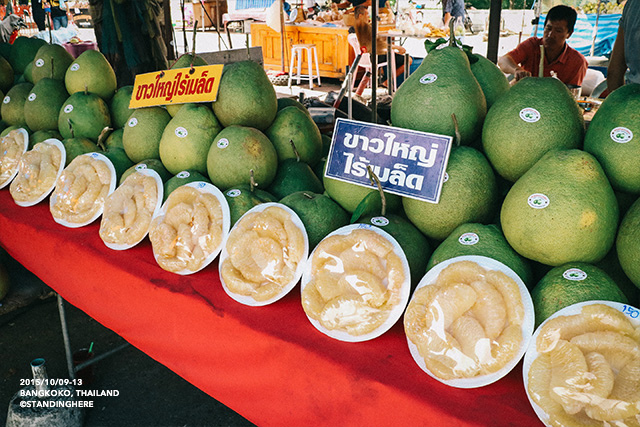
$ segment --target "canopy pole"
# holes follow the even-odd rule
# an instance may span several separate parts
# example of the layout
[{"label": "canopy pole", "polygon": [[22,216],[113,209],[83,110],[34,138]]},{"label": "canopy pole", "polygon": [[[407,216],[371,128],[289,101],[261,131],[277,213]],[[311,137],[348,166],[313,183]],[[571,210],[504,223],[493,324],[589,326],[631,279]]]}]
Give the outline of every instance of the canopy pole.
[{"label": "canopy pole", "polygon": [[283,4],[283,0],[276,0],[279,2],[280,16],[281,50],[281,71],[284,72],[286,71],[285,64],[285,33]]},{"label": "canopy pole", "polygon": [[494,63],[497,63],[498,57],[499,39],[500,35],[501,13],[501,0],[491,0],[490,6],[489,19],[488,39],[487,58]]},{"label": "canopy pole", "polygon": [[[377,23],[378,11],[378,0],[372,0],[371,5],[371,19],[372,47],[370,55],[373,77],[371,84],[372,90],[371,106],[372,110],[372,122],[377,124],[377,85],[378,81],[377,40],[378,27]],[[387,73],[391,75],[391,72]]]}]

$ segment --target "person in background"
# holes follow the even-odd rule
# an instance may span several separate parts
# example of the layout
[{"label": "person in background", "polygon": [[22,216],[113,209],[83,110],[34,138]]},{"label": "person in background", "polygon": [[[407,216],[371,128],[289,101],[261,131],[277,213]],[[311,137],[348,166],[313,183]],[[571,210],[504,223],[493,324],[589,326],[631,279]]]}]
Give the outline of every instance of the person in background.
[{"label": "person in background", "polygon": [[550,77],[552,71],[556,74],[557,78],[567,85],[581,86],[589,65],[583,55],[569,46],[566,42],[573,32],[578,13],[572,8],[564,5],[559,5],[550,9],[545,20],[543,38],[532,37],[519,44],[516,48],[499,58],[498,65],[504,73],[513,74],[516,81],[529,76],[538,76],[539,72],[540,52],[540,45],[544,46],[544,64],[543,77]]},{"label": "person in background", "polygon": [[42,0],[31,0],[31,7],[33,19],[37,26],[39,31],[43,31],[46,29],[45,20],[45,13],[43,8],[43,4]]},{"label": "person in background", "polygon": [[627,83],[640,83],[640,0],[627,0],[619,24],[618,32],[611,55],[607,73],[607,90],[610,92],[625,84],[625,74],[629,68],[629,72],[626,77]]},{"label": "person in background", "polygon": [[445,28],[449,26],[450,19],[454,19],[454,22],[459,21],[461,25],[463,25],[465,13],[465,9],[464,0],[442,0],[443,18],[443,24]]},{"label": "person in background", "polygon": [[44,8],[47,9],[47,4],[50,8],[51,12],[51,16],[53,23],[53,30],[57,30],[62,27],[66,28],[68,25],[68,20],[66,12],[66,5],[64,0],[60,0],[58,1],[54,0],[44,1]]}]

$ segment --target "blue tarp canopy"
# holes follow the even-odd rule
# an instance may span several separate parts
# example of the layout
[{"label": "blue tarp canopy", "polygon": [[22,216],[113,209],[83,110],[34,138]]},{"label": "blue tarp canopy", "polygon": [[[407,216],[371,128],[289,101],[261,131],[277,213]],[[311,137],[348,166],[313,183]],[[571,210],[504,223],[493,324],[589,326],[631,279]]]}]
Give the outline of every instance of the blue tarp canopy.
[{"label": "blue tarp canopy", "polygon": [[[568,44],[585,56],[590,56],[593,42],[593,34],[597,20],[597,32],[593,56],[609,56],[612,50],[616,37],[621,14],[602,14],[598,16],[597,14],[579,14],[576,22],[572,36],[568,39]],[[540,23],[537,27],[537,34],[531,34],[542,38],[546,15],[540,15]],[[535,26],[532,33],[536,33]]]},{"label": "blue tarp canopy", "polygon": [[262,8],[266,8],[270,7],[275,0],[236,0],[236,10],[249,9]]}]

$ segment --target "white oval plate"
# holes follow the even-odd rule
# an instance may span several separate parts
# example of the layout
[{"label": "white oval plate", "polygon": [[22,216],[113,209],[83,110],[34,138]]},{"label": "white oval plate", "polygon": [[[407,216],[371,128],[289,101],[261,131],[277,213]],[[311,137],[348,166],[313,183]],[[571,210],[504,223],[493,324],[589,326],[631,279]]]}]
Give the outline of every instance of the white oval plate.
[{"label": "white oval plate", "polygon": [[515,281],[518,285],[524,309],[524,318],[521,330],[523,337],[519,350],[513,358],[499,370],[493,373],[469,378],[463,378],[448,380],[442,379],[431,372],[427,367],[415,344],[407,337],[407,341],[412,357],[421,369],[433,378],[447,385],[458,388],[475,388],[485,386],[497,381],[509,373],[517,364],[525,353],[532,335],[534,326],[534,309],[530,294],[524,283],[514,271],[503,263],[489,257],[468,255],[451,258],[436,265],[427,272],[416,287],[416,291],[421,288],[433,284],[442,270],[452,263],[468,260],[476,263],[487,270],[495,270],[500,271]]},{"label": "white oval plate", "polygon": [[[4,183],[0,183],[0,190],[10,184],[10,182],[14,179],[18,172],[19,168],[20,161],[18,159],[17,165],[11,173],[11,175]],[[22,152],[23,155],[28,149],[29,143],[29,134],[24,128],[20,128],[15,131],[23,134],[24,146]]]},{"label": "white oval plate", "polygon": [[[364,228],[378,233],[391,243],[394,249],[394,253],[399,256],[402,261],[405,279],[400,291],[400,303],[392,308],[386,320],[376,329],[366,334],[360,335],[352,335],[344,331],[330,330],[321,325],[318,321],[307,316],[309,320],[316,329],[332,338],[342,341],[349,342],[361,342],[370,340],[379,337],[391,328],[401,317],[408,303],[411,290],[411,280],[408,262],[405,254],[398,242],[388,233],[380,228],[369,224],[359,223],[344,226],[328,234],[323,240],[334,235],[348,235],[355,229]],[[301,285],[301,293],[312,278],[311,268],[311,261],[317,249],[320,245],[320,242],[310,255],[306,264]]]},{"label": "white oval plate", "polygon": [[282,298],[290,292],[296,285],[302,276],[308,256],[309,246],[308,235],[304,226],[298,215],[291,209],[285,205],[273,202],[266,202],[253,207],[241,216],[229,233],[230,236],[236,227],[241,222],[244,217],[253,212],[260,212],[269,207],[275,206],[289,213],[294,224],[302,231],[304,238],[304,248],[303,257],[298,264],[294,275],[294,279],[284,287],[280,293],[270,299],[263,301],[257,301],[251,297],[235,293],[229,290],[220,272],[220,267],[224,261],[228,258],[228,253],[225,240],[219,261],[219,276],[225,292],[232,298],[238,302],[250,306],[263,306],[268,305]]}]

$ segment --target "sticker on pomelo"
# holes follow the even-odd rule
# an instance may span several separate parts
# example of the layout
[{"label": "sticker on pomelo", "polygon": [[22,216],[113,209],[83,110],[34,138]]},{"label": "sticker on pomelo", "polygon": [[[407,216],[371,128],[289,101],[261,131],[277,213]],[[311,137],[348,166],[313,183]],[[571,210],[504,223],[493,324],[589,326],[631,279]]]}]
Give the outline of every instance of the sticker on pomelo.
[{"label": "sticker on pomelo", "polygon": [[221,138],[217,143],[217,147],[221,149],[223,149],[229,146],[229,140],[225,138]]},{"label": "sticker on pomelo", "polygon": [[147,165],[143,163],[141,164],[136,165],[134,169],[137,171],[145,170],[147,169]]},{"label": "sticker on pomelo", "polygon": [[437,79],[438,78],[436,74],[430,73],[425,75],[420,79],[420,83],[425,84],[429,84],[435,82]]},{"label": "sticker on pomelo", "polygon": [[444,179],[443,178],[443,183],[448,181],[449,177],[448,173],[445,172]]},{"label": "sticker on pomelo", "polygon": [[188,132],[186,128],[182,127],[177,127],[175,130],[175,135],[180,138],[183,138],[187,136],[188,134]]},{"label": "sticker on pomelo", "polygon": [[545,195],[540,193],[536,193],[531,195],[530,195],[527,201],[528,205],[533,208],[536,209],[541,209],[545,208],[549,205],[550,201],[549,198]]},{"label": "sticker on pomelo", "polygon": [[10,96],[7,95],[3,100],[3,102],[4,104],[8,104],[11,100]]},{"label": "sticker on pomelo", "polygon": [[182,179],[187,178],[191,175],[190,174],[188,171],[181,171],[176,175],[177,177]]},{"label": "sticker on pomelo", "polygon": [[28,97],[27,100],[30,101],[34,101],[36,99],[37,95],[35,93],[31,93]]},{"label": "sticker on pomelo", "polygon": [[44,59],[40,58],[36,60],[34,64],[37,67],[42,67],[44,64]]},{"label": "sticker on pomelo", "polygon": [[138,123],[137,118],[134,117],[129,120],[128,125],[130,127],[135,127]]},{"label": "sticker on pomelo", "polygon": [[74,108],[72,104],[69,104],[65,106],[63,111],[65,112],[63,113],[67,113],[67,114],[72,112]]},{"label": "sticker on pomelo", "polygon": [[581,281],[587,278],[587,273],[580,269],[576,268],[569,268],[571,269],[567,269],[563,274],[563,277],[568,280],[577,281]]},{"label": "sticker on pomelo", "polygon": [[520,118],[524,121],[529,123],[533,123],[539,121],[541,116],[541,114],[536,109],[532,108],[523,108],[519,113]]},{"label": "sticker on pomelo", "polygon": [[81,66],[77,63],[75,63],[71,65],[70,70],[73,71],[77,71],[80,67]]},{"label": "sticker on pomelo", "polygon": [[460,244],[465,245],[475,245],[479,240],[479,236],[475,233],[468,232],[470,233],[465,233],[460,236],[458,240]]},{"label": "sticker on pomelo", "polygon": [[625,127],[616,127],[611,131],[610,136],[613,141],[619,143],[626,143],[632,140],[633,134],[631,130]]},{"label": "sticker on pomelo", "polygon": [[375,217],[371,218],[370,222],[374,225],[383,227],[389,224],[389,220],[385,217],[381,216],[377,217]]},{"label": "sticker on pomelo", "polygon": [[240,195],[242,193],[241,190],[237,189],[231,189],[233,190],[229,190],[226,194],[230,197],[236,197]]}]

